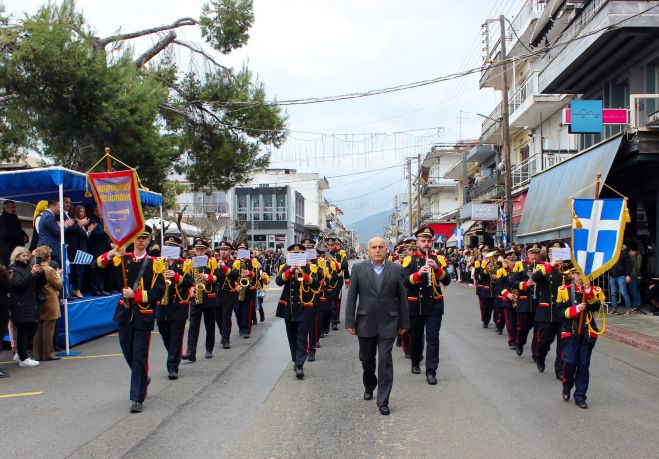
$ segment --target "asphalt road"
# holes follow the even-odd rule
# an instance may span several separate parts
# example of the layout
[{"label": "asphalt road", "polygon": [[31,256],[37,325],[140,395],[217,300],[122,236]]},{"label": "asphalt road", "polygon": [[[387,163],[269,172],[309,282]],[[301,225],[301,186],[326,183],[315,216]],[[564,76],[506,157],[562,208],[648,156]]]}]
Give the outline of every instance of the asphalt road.
[{"label": "asphalt road", "polygon": [[[357,340],[341,330],[322,339],[316,362],[306,364],[304,381],[294,379],[282,320],[273,319],[277,290],[270,290],[266,303],[266,322],[255,327],[251,340],[234,338],[231,351],[217,350],[214,358],[182,366],[179,381],[167,381],[161,337],[153,335],[150,373],[153,379],[143,414],[128,414],[128,369],[119,354],[117,336],[109,336],[79,347],[85,358],[45,363],[33,370],[2,364],[13,376],[0,382],[0,395],[43,391],[43,394],[0,399],[2,414],[0,425],[8,457],[334,457],[616,457],[657,458],[659,454],[655,439],[659,418],[659,357],[619,343],[600,338],[592,358],[588,411],[561,400],[561,387],[550,369],[541,375],[526,352],[521,358],[507,348],[505,337],[481,328],[473,289],[453,285],[447,291],[447,306],[441,333],[439,385],[429,386],[422,375],[413,375],[400,349],[394,348],[394,387],[390,402],[392,413],[389,417],[380,416],[374,401],[363,401]],[[8,360],[8,353],[3,353],[0,360]]]}]

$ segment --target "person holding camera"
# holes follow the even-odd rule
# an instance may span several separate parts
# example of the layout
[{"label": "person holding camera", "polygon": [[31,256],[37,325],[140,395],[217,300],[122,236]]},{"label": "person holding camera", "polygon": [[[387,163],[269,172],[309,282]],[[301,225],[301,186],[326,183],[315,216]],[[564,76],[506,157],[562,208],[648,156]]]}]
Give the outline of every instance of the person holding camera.
[{"label": "person holding camera", "polygon": [[44,299],[43,286],[47,283],[42,264],[29,265],[30,255],[26,247],[20,246],[14,249],[10,257],[12,277],[12,284],[10,290],[10,306],[12,322],[17,331],[17,353],[14,358],[21,367],[33,367],[38,366],[39,362],[28,357],[28,347],[37,330],[40,314],[40,302]]},{"label": "person holding camera", "polygon": [[50,265],[52,250],[46,246],[39,246],[35,251],[36,265],[41,265],[46,281],[43,290],[45,300],[41,304],[38,326],[33,341],[33,355],[34,359],[40,361],[57,360],[53,346],[53,339],[56,326],[56,322],[61,316],[59,301],[59,292],[62,288],[61,269],[54,269]]}]

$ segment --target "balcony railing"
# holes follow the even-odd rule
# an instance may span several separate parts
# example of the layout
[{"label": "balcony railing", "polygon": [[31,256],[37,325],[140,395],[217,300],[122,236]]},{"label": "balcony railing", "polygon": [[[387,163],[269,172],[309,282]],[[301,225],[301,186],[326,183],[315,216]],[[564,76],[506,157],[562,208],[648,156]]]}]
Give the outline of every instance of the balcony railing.
[{"label": "balcony railing", "polygon": [[525,83],[521,86],[511,99],[509,106],[509,113],[512,114],[516,110],[530,97],[538,93],[538,78],[539,72],[533,72],[529,77]]},{"label": "balcony railing", "polygon": [[567,42],[573,38],[597,13],[609,0],[592,0],[583,10],[579,16],[574,21],[563,33],[558,40],[562,42]]},{"label": "balcony railing", "polygon": [[513,190],[526,186],[531,180],[532,176],[550,167],[571,157],[572,153],[547,153],[543,154],[535,154],[517,165],[511,168],[512,186]]},{"label": "balcony railing", "polygon": [[[546,2],[545,0],[527,0],[513,20],[511,22],[513,30],[519,35],[523,32],[522,28],[529,20],[538,18],[545,8]],[[517,38],[513,37],[513,43]]]},{"label": "balcony railing", "polygon": [[[496,171],[473,185],[467,190],[469,198],[468,202],[475,199],[484,197],[484,195],[503,184],[503,176]],[[493,191],[492,196],[494,196],[498,193]]]},{"label": "balcony railing", "polygon": [[488,117],[483,120],[481,128],[482,138],[486,138],[490,136],[498,129],[500,125],[500,121],[502,114],[502,105],[503,104],[499,103]]}]

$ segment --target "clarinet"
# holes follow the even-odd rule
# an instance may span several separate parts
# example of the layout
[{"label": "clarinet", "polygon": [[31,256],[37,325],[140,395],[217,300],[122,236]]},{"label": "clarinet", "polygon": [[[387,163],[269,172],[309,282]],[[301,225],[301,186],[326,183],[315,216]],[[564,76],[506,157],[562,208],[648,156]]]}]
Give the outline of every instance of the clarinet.
[{"label": "clarinet", "polygon": [[[431,287],[432,287],[432,278],[433,272],[431,267],[431,271],[428,274],[428,286]],[[429,259],[429,250],[426,250],[426,264]]]}]

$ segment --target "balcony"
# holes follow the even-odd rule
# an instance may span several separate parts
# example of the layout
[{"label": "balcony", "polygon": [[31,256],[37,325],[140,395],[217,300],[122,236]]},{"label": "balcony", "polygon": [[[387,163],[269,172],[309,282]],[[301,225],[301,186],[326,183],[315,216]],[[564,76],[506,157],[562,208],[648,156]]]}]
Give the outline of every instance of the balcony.
[{"label": "balcony", "polygon": [[[506,48],[508,57],[520,55],[528,52],[525,46],[527,47],[536,22],[544,10],[546,2],[545,0],[527,0],[514,18],[506,26]],[[480,82],[480,88],[487,87],[501,90],[502,86],[501,72],[499,67],[490,65],[500,60],[500,26],[498,21],[494,21],[487,24],[484,38],[487,43],[493,43],[492,47],[486,51]],[[512,71],[509,65],[508,72],[509,82],[512,77]]]},{"label": "balcony", "polygon": [[428,197],[442,191],[451,191],[455,190],[456,186],[456,181],[452,179],[439,179],[431,178],[429,183],[425,184],[422,189],[422,197]]},{"label": "balcony", "polygon": [[492,199],[503,193],[503,189],[504,179],[502,174],[495,172],[473,185],[466,190],[468,195],[468,201]]},{"label": "balcony", "polygon": [[480,142],[482,144],[494,144],[501,145],[501,127],[502,109],[502,105],[500,102],[482,123]]},{"label": "balcony", "polygon": [[543,119],[547,119],[565,105],[565,99],[569,96],[558,94],[547,95],[539,93],[538,88],[539,71],[531,73],[526,81],[510,99],[509,106],[509,123],[512,128],[523,128],[527,126],[536,126],[541,114]]},{"label": "balcony", "polygon": [[543,154],[538,154],[534,155],[517,165],[511,168],[512,187],[512,191],[515,192],[527,187],[531,180],[532,176],[571,157],[574,154],[568,153],[547,153]]},{"label": "balcony", "polygon": [[[628,67],[639,55],[659,46],[658,21],[658,14],[656,10],[640,15],[638,13],[649,6],[647,2],[627,1],[592,0],[580,13],[551,43],[559,42],[568,44],[550,51],[543,58],[543,69],[539,75],[538,90],[543,93],[559,93],[582,94],[608,79],[620,69]],[[613,30],[604,30],[623,21],[625,21]],[[552,31],[556,29],[554,24]]]}]

